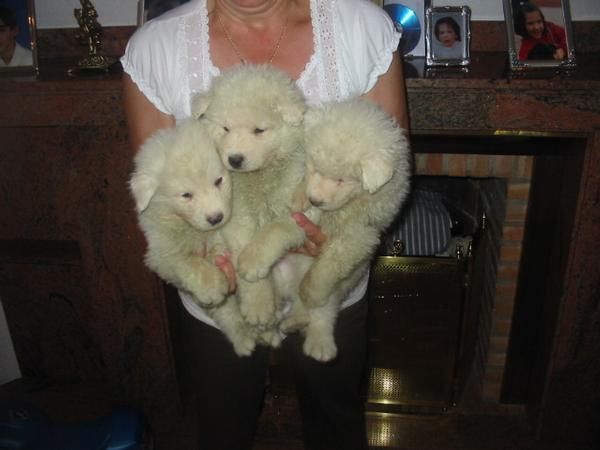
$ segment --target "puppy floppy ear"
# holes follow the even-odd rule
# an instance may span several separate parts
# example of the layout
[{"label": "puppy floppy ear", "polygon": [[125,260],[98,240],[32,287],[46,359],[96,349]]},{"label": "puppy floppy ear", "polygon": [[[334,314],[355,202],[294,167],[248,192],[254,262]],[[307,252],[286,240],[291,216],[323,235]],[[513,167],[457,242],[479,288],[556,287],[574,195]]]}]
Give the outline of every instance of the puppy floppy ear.
[{"label": "puppy floppy ear", "polygon": [[129,184],[131,192],[136,204],[136,209],[139,214],[147,208],[159,185],[159,177],[163,170],[166,163],[165,146],[170,144],[170,140],[173,136],[168,129],[160,132],[144,144],[136,156],[135,161],[136,168],[130,179]]},{"label": "puppy floppy ear", "polygon": [[136,204],[136,211],[139,213],[143,212],[148,206],[158,187],[158,180],[156,176],[145,173],[135,173],[130,180],[130,188]]},{"label": "puppy floppy ear", "polygon": [[202,117],[207,110],[211,102],[211,96],[206,93],[201,93],[196,95],[192,98],[191,105],[191,113],[193,118],[198,119]]},{"label": "puppy floppy ear", "polygon": [[374,157],[362,161],[360,165],[361,169],[361,174],[362,188],[372,194],[377,191],[391,179],[394,173],[394,168],[392,162],[380,157]]}]

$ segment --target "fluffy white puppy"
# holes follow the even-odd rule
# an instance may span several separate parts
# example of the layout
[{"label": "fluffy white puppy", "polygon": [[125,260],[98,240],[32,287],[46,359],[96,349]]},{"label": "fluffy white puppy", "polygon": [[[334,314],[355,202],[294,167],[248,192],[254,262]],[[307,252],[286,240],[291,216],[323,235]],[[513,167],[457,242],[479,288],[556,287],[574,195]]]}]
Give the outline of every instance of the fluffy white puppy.
[{"label": "fluffy white puppy", "polygon": [[379,242],[381,233],[388,227],[397,214],[409,191],[410,175],[410,155],[409,146],[403,132],[382,109],[364,100],[355,99],[309,110],[305,116],[304,125],[307,166],[306,177],[306,197],[312,206],[320,211],[319,225],[328,238],[320,254],[312,260],[296,256],[295,264],[307,272],[299,284],[300,302],[295,301],[291,314],[281,325],[286,330],[298,328],[307,323],[305,332],[304,353],[318,360],[326,361],[335,357],[337,353],[333,331],[341,302],[366,272]]},{"label": "fluffy white puppy", "polygon": [[228,285],[226,277],[213,263],[213,257],[222,247],[222,239],[219,232],[231,217],[232,190],[230,173],[224,167],[213,142],[203,125],[193,119],[182,123],[175,128],[160,131],[146,142],[135,157],[135,168],[130,180],[130,188],[135,201],[140,226],[147,240],[146,265],[163,279],[180,289],[189,292],[221,329],[233,344],[235,351],[240,355],[249,355],[255,347],[256,333],[244,323],[234,297],[227,297]]},{"label": "fluffy white puppy", "polygon": [[238,281],[240,308],[245,319],[253,325],[270,326],[276,322],[279,302],[268,275],[272,265],[291,248],[302,245],[306,236],[291,217],[295,195],[303,177],[304,167],[304,155],[302,147],[302,120],[306,108],[303,96],[291,78],[284,73],[268,66],[244,65],[228,71],[215,79],[209,91],[196,97],[193,103],[193,114],[207,123],[223,162],[233,174],[233,210],[230,222],[224,231],[226,243],[233,255],[232,259],[238,273]]}]

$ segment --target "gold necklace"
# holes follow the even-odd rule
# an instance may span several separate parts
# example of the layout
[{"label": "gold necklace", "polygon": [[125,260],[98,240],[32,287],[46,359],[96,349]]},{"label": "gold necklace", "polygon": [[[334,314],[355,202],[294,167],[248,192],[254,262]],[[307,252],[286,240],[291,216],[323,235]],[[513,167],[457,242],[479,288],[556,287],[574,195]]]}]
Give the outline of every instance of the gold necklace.
[{"label": "gold necklace", "polygon": [[[238,47],[233,40],[227,29],[224,24],[219,14],[215,10],[215,14],[221,28],[226,37],[226,38],[234,52],[242,64],[247,64],[246,59],[242,57]],[[272,62],[276,56],[279,50],[284,36],[287,29],[289,14],[289,12],[286,16],[286,18],[280,34],[276,43],[273,51],[270,57],[267,62],[268,64],[272,64]]]}]

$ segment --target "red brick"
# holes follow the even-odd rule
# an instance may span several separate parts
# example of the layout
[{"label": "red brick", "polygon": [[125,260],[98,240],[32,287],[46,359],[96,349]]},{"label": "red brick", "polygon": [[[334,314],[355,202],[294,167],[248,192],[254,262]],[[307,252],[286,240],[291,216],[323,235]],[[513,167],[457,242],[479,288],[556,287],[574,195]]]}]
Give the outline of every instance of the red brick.
[{"label": "red brick", "polygon": [[501,261],[508,262],[519,262],[521,257],[522,247],[521,245],[513,245],[503,244],[500,253],[500,257]]},{"label": "red brick", "polygon": [[493,158],[493,175],[497,177],[506,178],[513,176],[514,156],[510,155],[498,155]]},{"label": "red brick", "polygon": [[491,173],[491,157],[487,155],[472,155],[470,162],[470,175],[476,177],[489,177]]},{"label": "red brick", "polygon": [[529,195],[530,185],[529,183],[509,183],[508,188],[507,198],[510,200],[527,200]]},{"label": "red brick", "polygon": [[515,226],[505,225],[503,228],[502,240],[507,241],[516,241],[520,242],[523,240],[524,232],[524,227],[520,226]]},{"label": "red brick", "polygon": [[447,174],[451,176],[463,177],[467,175],[467,155],[463,154],[449,154],[444,156],[445,165],[447,170]]},{"label": "red brick", "polygon": [[514,177],[521,178],[531,179],[532,175],[533,161],[533,157],[529,156],[519,156],[516,161]]},{"label": "red brick", "polygon": [[425,173],[428,175],[444,175],[443,160],[443,154],[429,154],[425,166]]}]

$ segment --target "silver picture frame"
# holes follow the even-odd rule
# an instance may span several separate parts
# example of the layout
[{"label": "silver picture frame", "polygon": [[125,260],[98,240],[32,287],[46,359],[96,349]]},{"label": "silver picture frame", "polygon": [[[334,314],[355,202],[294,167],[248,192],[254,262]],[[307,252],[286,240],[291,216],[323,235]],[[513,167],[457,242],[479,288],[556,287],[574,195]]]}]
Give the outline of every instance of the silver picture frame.
[{"label": "silver picture frame", "polygon": [[470,50],[471,32],[470,28],[471,10],[468,6],[455,7],[451,6],[439,6],[437,7],[428,7],[425,12],[426,62],[428,66],[444,66],[448,67],[457,66],[467,66],[470,62]]},{"label": "silver picture frame", "polygon": [[190,0],[138,0],[137,19],[137,26],[141,26],[146,22],[176,7],[188,2]]},{"label": "silver picture frame", "polygon": [[[514,71],[521,71],[531,69],[573,69],[576,65],[576,60],[572,28],[569,0],[531,0],[527,1],[503,0],[503,5],[506,25],[510,68]],[[530,32],[536,34],[540,36],[531,35]]]},{"label": "silver picture frame", "polygon": [[[0,23],[15,39],[15,46],[13,52],[8,62],[3,55],[0,62],[0,74],[37,74],[39,70],[38,49],[37,43],[35,10],[34,5],[34,0],[0,0],[0,8],[2,8]],[[11,23],[4,23],[4,18]]]}]

